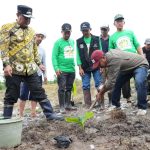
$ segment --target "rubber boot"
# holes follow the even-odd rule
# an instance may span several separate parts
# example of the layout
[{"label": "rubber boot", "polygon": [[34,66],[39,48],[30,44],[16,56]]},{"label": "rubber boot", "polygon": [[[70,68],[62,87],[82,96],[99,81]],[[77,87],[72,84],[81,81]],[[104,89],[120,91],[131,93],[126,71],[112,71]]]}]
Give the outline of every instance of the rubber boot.
[{"label": "rubber boot", "polygon": [[91,100],[91,96],[90,89],[86,89],[88,90],[83,90],[84,98],[85,106],[89,108],[90,107],[92,103]]},{"label": "rubber boot", "polygon": [[63,116],[59,115],[57,115],[57,114],[53,112],[53,109],[51,104],[49,100],[47,99],[44,100],[40,102],[39,103],[43,111],[44,115],[45,115],[47,120],[49,121],[50,120],[64,120]]},{"label": "rubber boot", "polygon": [[3,113],[4,119],[10,119],[12,116],[13,109],[13,105],[6,105],[5,103]]},{"label": "rubber boot", "polygon": [[77,110],[77,108],[72,106],[71,103],[71,91],[66,91],[65,94],[65,109],[68,110]]},{"label": "rubber boot", "polygon": [[109,91],[108,94],[109,106],[113,105],[112,104],[112,91]]},{"label": "rubber boot", "polygon": [[58,91],[58,96],[60,109],[60,113],[66,113],[65,108],[65,93],[59,93]]}]

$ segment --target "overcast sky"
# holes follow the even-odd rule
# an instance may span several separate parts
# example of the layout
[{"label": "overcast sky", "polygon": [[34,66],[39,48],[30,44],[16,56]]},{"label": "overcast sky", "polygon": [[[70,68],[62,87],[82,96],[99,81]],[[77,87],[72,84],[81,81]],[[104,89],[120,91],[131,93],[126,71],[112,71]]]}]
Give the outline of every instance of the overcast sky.
[{"label": "overcast sky", "polygon": [[0,19],[0,26],[6,23],[12,22],[16,20],[17,5],[21,4],[29,6],[33,8],[33,12],[34,20],[33,18],[30,25],[35,29],[35,31],[39,30],[44,32],[48,35],[44,42],[43,40],[42,46],[45,48],[47,56],[47,65],[48,79],[53,79],[54,72],[51,63],[51,58],[52,48],[54,43],[57,39],[61,37],[61,25],[67,22],[72,25],[72,38],[75,40],[81,36],[80,28],[80,24],[85,21],[88,21],[91,25],[93,34],[98,35],[100,34],[100,25],[105,24],[109,24],[110,28],[110,34],[114,33],[116,29],[113,25],[113,19],[115,15],[119,13],[124,15],[125,19],[125,28],[128,29],[133,30],[142,47],[145,39],[146,38],[150,37],[150,12],[149,14],[150,6],[150,0],[137,0],[139,1],[131,0],[73,0],[16,0],[1,0]]}]

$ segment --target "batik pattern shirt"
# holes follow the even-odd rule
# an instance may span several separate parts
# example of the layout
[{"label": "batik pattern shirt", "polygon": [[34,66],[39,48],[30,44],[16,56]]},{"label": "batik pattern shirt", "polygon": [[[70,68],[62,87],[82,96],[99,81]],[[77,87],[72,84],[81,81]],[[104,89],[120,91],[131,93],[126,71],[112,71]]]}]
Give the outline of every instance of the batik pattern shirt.
[{"label": "batik pattern shirt", "polygon": [[38,66],[36,66],[41,64],[41,61],[39,57],[38,52],[37,46],[34,39],[35,34],[33,30],[29,27],[25,28],[21,28],[16,22],[14,23],[12,23],[6,24],[1,27],[0,34],[0,44],[1,56],[4,67],[8,65],[12,66],[13,74],[22,75],[30,75],[36,72],[37,72]]}]

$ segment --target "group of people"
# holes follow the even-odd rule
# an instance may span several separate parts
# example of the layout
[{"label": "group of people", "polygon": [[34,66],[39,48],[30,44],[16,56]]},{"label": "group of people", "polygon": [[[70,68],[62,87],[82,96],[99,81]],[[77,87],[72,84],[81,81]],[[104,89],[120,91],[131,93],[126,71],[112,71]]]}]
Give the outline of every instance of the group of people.
[{"label": "group of people", "polygon": [[[77,54],[76,59],[82,81],[82,85],[85,107],[88,108],[92,105],[90,86],[91,76],[93,76],[97,92],[97,96],[99,100],[103,99],[105,93],[109,90],[109,100],[112,104],[111,109],[121,108],[120,102],[121,90],[122,88],[123,97],[127,99],[127,102],[130,102],[131,93],[130,89],[130,79],[134,76],[137,94],[137,102],[138,110],[137,115],[145,115],[147,107],[147,73],[149,68],[150,56],[150,39],[145,40],[145,45],[142,49],[133,32],[129,30],[124,30],[124,25],[125,23],[124,18],[121,14],[117,14],[114,18],[114,24],[117,30],[113,35],[109,36],[109,25],[104,25],[100,27],[101,32],[101,36],[96,36],[91,33],[92,28],[89,22],[85,22],[81,23],[80,28],[83,36],[76,40],[76,52]],[[32,116],[36,116],[35,109],[38,101],[47,120],[63,120],[63,116],[59,114],[54,113],[52,106],[45,93],[45,91],[42,87],[42,73],[46,82],[47,79],[46,74],[45,53],[39,45],[46,36],[42,32],[34,33],[33,29],[29,27],[32,16],[32,8],[24,5],[17,5],[17,18],[16,22],[3,25],[0,31],[0,44],[1,56],[4,69],[4,74],[6,81],[6,91],[4,99],[4,111],[3,115],[5,119],[12,118],[13,106],[20,97],[20,115],[23,116],[23,112],[25,105],[25,100],[30,99],[32,100]],[[66,113],[66,111],[75,110],[77,109],[71,105],[71,92],[75,78],[75,63],[74,56],[75,42],[70,37],[72,28],[69,23],[64,23],[61,28],[62,37],[57,40],[54,44],[52,52],[52,64],[57,76],[58,90],[58,95],[60,110],[61,113]],[[146,59],[144,56],[145,53]]]}]

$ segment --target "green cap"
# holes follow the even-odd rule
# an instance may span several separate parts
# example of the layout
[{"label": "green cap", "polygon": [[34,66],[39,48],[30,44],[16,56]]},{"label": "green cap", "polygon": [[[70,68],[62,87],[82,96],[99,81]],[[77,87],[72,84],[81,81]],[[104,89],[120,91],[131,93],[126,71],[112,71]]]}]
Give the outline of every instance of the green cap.
[{"label": "green cap", "polygon": [[124,18],[122,14],[118,14],[114,17],[114,21],[121,19],[125,19]]}]

